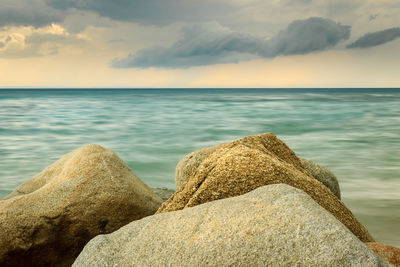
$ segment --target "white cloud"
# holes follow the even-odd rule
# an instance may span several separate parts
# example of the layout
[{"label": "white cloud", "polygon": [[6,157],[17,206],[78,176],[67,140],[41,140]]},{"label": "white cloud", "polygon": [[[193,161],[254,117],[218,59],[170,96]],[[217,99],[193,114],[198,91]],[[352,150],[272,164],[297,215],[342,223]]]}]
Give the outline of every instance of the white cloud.
[{"label": "white cloud", "polygon": [[52,24],[44,27],[37,28],[30,26],[11,27],[3,28],[0,32],[0,41],[3,45],[0,49],[0,57],[11,58],[32,57],[52,55],[57,53],[59,44],[71,43],[76,42],[80,42],[83,40],[77,35],[72,35],[64,29],[61,25],[56,24]]}]

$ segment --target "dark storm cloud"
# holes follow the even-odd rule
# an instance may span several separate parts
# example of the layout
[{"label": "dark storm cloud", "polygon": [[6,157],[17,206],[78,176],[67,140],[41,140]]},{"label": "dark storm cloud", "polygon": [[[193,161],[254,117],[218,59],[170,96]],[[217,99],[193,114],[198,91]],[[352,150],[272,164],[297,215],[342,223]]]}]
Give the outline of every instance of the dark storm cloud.
[{"label": "dark storm cloud", "polygon": [[285,55],[306,54],[311,52],[323,50],[327,48],[335,46],[339,41],[348,39],[350,35],[350,26],[342,25],[331,20],[322,18],[315,18],[317,17],[304,20],[298,20],[291,22],[288,28],[278,33],[278,35],[274,37],[269,41],[264,54],[267,57],[274,57],[278,55]]},{"label": "dark storm cloud", "polygon": [[19,25],[27,26],[31,25],[35,27],[40,27],[49,24],[53,22],[61,22],[64,18],[64,12],[55,9],[47,5],[44,0],[1,0],[0,7],[0,27],[3,26],[14,25],[21,26]]},{"label": "dark storm cloud", "polygon": [[228,29],[221,26],[217,23],[209,23],[184,27],[182,39],[168,48],[156,47],[141,50],[137,53],[133,55],[129,55],[127,58],[114,62],[113,66],[122,68],[127,67],[139,67],[143,68],[150,67],[186,67],[221,63],[236,62],[241,58],[236,54],[251,53],[260,49],[264,42],[262,39],[243,34],[233,32]]},{"label": "dark storm cloud", "polygon": [[353,43],[347,46],[349,48],[364,48],[376,46],[395,40],[395,39],[400,37],[400,28],[391,28],[385,30],[372,33],[368,33],[363,36]]},{"label": "dark storm cloud", "polygon": [[204,1],[190,0],[170,0],[168,1],[162,0],[79,0],[46,0],[51,6],[60,10],[66,10],[72,8],[80,10],[95,12],[101,16],[120,21],[131,21],[148,24],[161,25],[178,21],[198,21],[202,20],[206,17],[208,20],[217,19],[223,15],[234,10],[234,6],[227,1],[203,0]]},{"label": "dark storm cloud", "polygon": [[348,39],[350,34],[350,27],[340,24],[328,19],[320,18],[310,18],[305,20],[297,20],[292,22],[288,27],[269,40],[245,34],[234,32],[217,24],[218,23],[197,25],[184,28],[182,38],[170,47],[166,48],[156,47],[140,50],[136,54],[132,54],[125,58],[113,61],[113,67],[120,68],[136,67],[141,68],[153,67],[174,68],[208,65],[223,63],[231,63],[258,57],[272,58],[281,55],[287,55],[304,54],[323,50],[336,45],[339,41]]}]

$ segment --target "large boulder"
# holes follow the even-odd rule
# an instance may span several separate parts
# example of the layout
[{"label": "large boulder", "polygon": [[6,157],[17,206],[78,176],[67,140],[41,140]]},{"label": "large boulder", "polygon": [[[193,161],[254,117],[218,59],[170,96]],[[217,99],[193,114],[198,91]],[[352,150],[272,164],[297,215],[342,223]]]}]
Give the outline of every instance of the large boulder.
[{"label": "large boulder", "polygon": [[365,244],[377,254],[396,266],[400,266],[400,248],[395,247],[381,243],[377,242],[370,242]]},{"label": "large boulder", "polygon": [[325,186],[313,177],[311,173],[304,169],[299,159],[291,149],[273,134],[267,133],[243,138],[224,145],[203,160],[191,177],[184,183],[172,197],[162,204],[157,213],[172,211],[194,206],[211,201],[240,195],[251,191],[260,186],[271,184],[284,183],[296,187],[305,191],[319,204],[330,212],[364,242],[373,242],[374,240],[365,228],[358,221],[347,207]]},{"label": "large boulder", "polygon": [[220,144],[210,147],[199,149],[188,154],[179,161],[176,167],[175,172],[175,184],[178,189],[185,181],[189,179],[191,175],[195,172],[197,168],[201,163],[201,162],[209,156],[214,152],[226,144]]},{"label": "large boulder", "polygon": [[[175,183],[177,188],[180,188],[184,183],[187,180],[192,176],[200,164],[208,157],[213,153],[220,148],[225,145],[225,143],[217,145],[196,150],[188,154],[180,160],[176,167],[175,172]],[[324,166],[310,160],[304,159],[299,157],[302,166],[312,174],[312,176],[321,182],[326,186],[340,199],[341,199],[339,183],[336,177],[329,169]]]},{"label": "large boulder", "polygon": [[311,173],[315,178],[321,182],[326,186],[341,200],[341,196],[340,189],[338,181],[336,177],[329,169],[322,165],[310,160],[302,158],[299,158],[303,167]]},{"label": "large boulder", "polygon": [[87,244],[73,265],[77,267],[90,266],[235,266],[389,266],[391,265],[374,253],[333,216],[302,191],[284,184],[276,184],[262,187],[241,196],[210,202],[188,209],[154,215],[131,223],[112,234],[97,236]]},{"label": "large boulder", "polygon": [[0,201],[0,266],[70,266],[87,242],[98,234],[110,233],[116,230],[132,221],[154,214],[161,204],[161,199],[151,191],[114,152],[98,145],[87,145],[66,155],[20,186],[12,193]]}]

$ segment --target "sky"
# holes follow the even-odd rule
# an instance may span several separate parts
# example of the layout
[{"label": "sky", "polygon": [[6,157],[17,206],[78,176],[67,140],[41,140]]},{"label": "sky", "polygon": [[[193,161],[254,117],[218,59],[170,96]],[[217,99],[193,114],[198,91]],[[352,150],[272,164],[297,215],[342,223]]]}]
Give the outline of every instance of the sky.
[{"label": "sky", "polygon": [[0,0],[0,87],[79,88],[209,88],[228,87],[251,88],[308,87],[400,87],[400,1],[394,0],[215,0]]}]

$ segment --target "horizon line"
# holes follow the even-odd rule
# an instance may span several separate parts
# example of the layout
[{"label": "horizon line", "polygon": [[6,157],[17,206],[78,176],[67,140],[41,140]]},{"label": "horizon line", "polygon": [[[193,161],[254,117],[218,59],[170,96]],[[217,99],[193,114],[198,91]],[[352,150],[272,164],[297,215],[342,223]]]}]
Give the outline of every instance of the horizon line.
[{"label": "horizon line", "polygon": [[213,89],[217,90],[226,89],[249,89],[251,90],[262,89],[266,90],[271,89],[400,89],[400,87],[24,87],[15,86],[11,87],[0,87],[0,90],[15,89],[29,89],[40,90],[47,89],[52,90],[50,89],[57,90],[77,90],[81,89],[90,90],[140,90],[169,90],[167,89],[182,90],[188,89],[190,90]]}]

